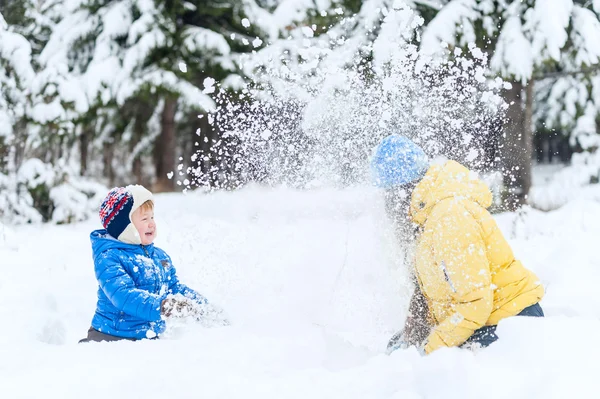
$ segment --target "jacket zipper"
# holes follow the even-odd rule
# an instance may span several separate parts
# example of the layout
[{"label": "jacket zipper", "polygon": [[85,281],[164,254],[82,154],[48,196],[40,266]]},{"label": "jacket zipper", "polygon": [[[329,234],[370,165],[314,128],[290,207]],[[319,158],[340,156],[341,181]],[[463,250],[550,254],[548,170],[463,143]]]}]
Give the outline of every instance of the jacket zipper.
[{"label": "jacket zipper", "polygon": [[441,263],[441,267],[446,281],[449,285],[451,289],[455,294],[457,291],[454,285],[451,280],[447,270],[446,266],[443,260]]}]

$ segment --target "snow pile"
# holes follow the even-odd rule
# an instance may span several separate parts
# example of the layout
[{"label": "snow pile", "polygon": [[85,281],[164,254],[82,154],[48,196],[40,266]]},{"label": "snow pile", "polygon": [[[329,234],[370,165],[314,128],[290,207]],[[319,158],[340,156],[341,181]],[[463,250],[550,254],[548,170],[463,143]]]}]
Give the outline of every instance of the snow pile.
[{"label": "snow pile", "polygon": [[581,199],[551,213],[530,210],[500,215],[496,218],[518,257],[537,274],[548,290],[542,303],[547,319],[512,318],[499,325],[500,342],[478,353],[448,348],[422,358],[414,349],[384,355],[387,339],[403,322],[409,291],[399,249],[394,247],[379,194],[369,188],[302,191],[287,189],[270,190],[248,187],[234,193],[156,195],[159,234],[157,244],[171,254],[182,280],[224,308],[232,322],[231,326],[205,329],[198,325],[179,325],[160,341],[76,344],[85,335],[95,308],[96,290],[88,233],[101,224],[95,220],[72,225],[17,226],[7,233],[12,246],[3,246],[0,226],[0,255],[4,264],[0,288],[0,317],[4,322],[0,331],[0,398],[90,398],[165,397],[290,398],[507,398],[585,397],[598,389],[596,371],[587,361],[600,356],[600,348],[593,344],[593,332],[600,328],[600,297],[596,294],[600,273],[596,244],[600,238],[600,203]]},{"label": "snow pile", "polygon": [[571,201],[578,198],[585,198],[591,200],[600,201],[600,185],[596,183],[600,182],[600,153],[596,151],[592,153],[579,153],[573,154],[571,165],[553,174],[547,183],[542,185],[532,187],[529,194],[528,203],[532,206],[538,209],[547,211],[557,209]]},{"label": "snow pile", "polygon": [[16,236],[12,229],[1,222],[0,223],[0,248],[5,249],[11,250],[15,250],[18,248],[18,244],[16,240]]}]

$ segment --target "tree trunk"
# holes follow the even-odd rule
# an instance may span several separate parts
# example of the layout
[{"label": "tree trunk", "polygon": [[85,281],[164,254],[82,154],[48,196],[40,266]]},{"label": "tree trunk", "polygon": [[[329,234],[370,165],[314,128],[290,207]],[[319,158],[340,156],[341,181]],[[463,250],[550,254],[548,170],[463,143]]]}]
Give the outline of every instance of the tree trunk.
[{"label": "tree trunk", "polygon": [[130,149],[134,158],[132,162],[132,172],[136,182],[149,188],[151,183],[149,180],[152,180],[150,174],[144,172],[142,157],[144,150],[136,150],[139,152],[135,154],[136,148],[148,133],[148,122],[154,111],[153,106],[148,102],[141,100],[136,100],[133,106],[133,110],[132,115],[135,120],[133,127],[133,135],[130,144]]},{"label": "tree trunk", "polygon": [[108,178],[109,184],[112,187],[115,183],[115,172],[113,167],[114,149],[114,145],[115,147],[114,141],[109,141],[111,142],[104,143],[103,148],[104,176]]},{"label": "tree trunk", "polygon": [[91,135],[92,135],[91,126],[85,126],[80,136],[80,175],[83,176],[86,174],[88,167],[89,148]]},{"label": "tree trunk", "polygon": [[8,141],[5,137],[0,137],[0,173],[4,173],[8,172],[8,168],[10,152],[9,150],[10,148]]},{"label": "tree trunk", "polygon": [[525,204],[531,185],[531,170],[533,139],[532,113],[533,103],[533,81],[529,81],[525,87],[521,82],[512,82],[512,88],[505,92],[505,99],[509,105],[506,116],[503,134],[500,140],[500,155],[503,166],[503,178],[506,191],[503,205],[510,210],[514,210]]},{"label": "tree trunk", "polygon": [[28,125],[26,121],[22,119],[18,122],[14,132],[14,136],[12,140],[12,148],[14,151],[14,155],[13,160],[14,164],[9,166],[13,167],[15,171],[19,169],[24,161],[25,161],[26,145],[28,133]]},{"label": "tree trunk", "polygon": [[177,102],[177,97],[173,96],[166,96],[161,119],[161,132],[155,144],[155,150],[156,180],[154,191],[159,192],[174,191],[175,187],[175,181],[178,176],[175,168],[176,146],[175,117]]},{"label": "tree trunk", "polygon": [[132,165],[132,172],[138,184],[145,185],[144,180],[143,174],[141,157],[139,155],[134,158]]}]

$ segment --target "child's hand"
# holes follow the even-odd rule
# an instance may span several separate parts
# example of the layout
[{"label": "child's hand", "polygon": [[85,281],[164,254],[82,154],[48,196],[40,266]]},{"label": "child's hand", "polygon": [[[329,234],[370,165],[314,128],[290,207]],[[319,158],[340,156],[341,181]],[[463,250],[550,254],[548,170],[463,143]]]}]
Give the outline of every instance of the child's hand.
[{"label": "child's hand", "polygon": [[401,350],[407,349],[411,346],[410,345],[407,341],[397,341],[393,344],[388,346],[386,352],[389,355],[393,352],[399,349],[403,349]]},{"label": "child's hand", "polygon": [[403,329],[394,334],[388,343],[386,352],[388,355],[396,350],[401,349],[406,349],[411,346],[410,342],[407,338],[406,329]]},{"label": "child's hand", "polygon": [[167,318],[180,318],[192,316],[198,316],[198,309],[196,304],[191,300],[181,295],[175,296],[170,295],[166,299],[162,301],[161,308],[161,315]]},{"label": "child's hand", "polygon": [[225,326],[231,325],[225,314],[221,308],[209,303],[200,304],[192,299],[180,294],[168,295],[161,305],[161,315],[163,319],[170,319],[191,317],[206,327]]}]

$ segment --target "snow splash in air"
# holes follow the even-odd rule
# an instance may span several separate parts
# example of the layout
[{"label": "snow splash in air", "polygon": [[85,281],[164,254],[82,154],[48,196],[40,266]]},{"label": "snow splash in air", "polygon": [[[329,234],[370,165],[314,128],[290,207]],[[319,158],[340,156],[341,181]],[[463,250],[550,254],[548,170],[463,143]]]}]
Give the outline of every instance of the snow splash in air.
[{"label": "snow splash in air", "polygon": [[[287,40],[276,41],[243,61],[243,68],[254,80],[235,98],[222,91],[216,94],[217,110],[210,117],[211,124],[221,132],[221,138],[209,150],[216,152],[219,162],[210,173],[200,173],[187,186],[219,185],[236,188],[251,180],[273,185],[282,184],[297,187],[345,186],[366,181],[368,177],[368,162],[373,149],[382,138],[393,133],[406,135],[422,146],[432,158],[440,156],[454,159],[480,170],[492,165],[493,157],[486,149],[492,147],[490,132],[501,127],[504,105],[499,93],[506,85],[501,79],[490,80],[486,77],[487,55],[472,45],[467,55],[459,49],[446,48],[445,58],[432,58],[419,52],[419,30],[424,21],[401,1],[391,10],[376,10],[374,15],[358,15],[344,19],[325,33],[316,36],[316,27],[304,27],[292,33]],[[208,157],[200,152],[194,157]]]}]

